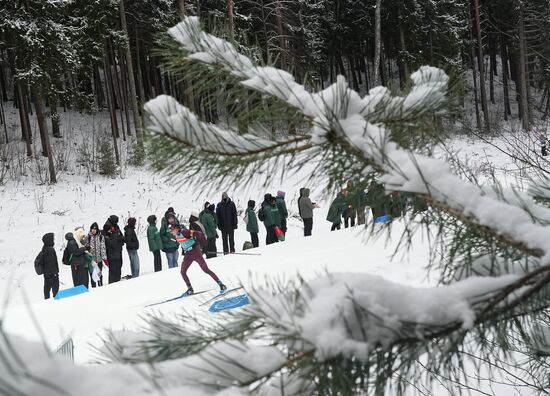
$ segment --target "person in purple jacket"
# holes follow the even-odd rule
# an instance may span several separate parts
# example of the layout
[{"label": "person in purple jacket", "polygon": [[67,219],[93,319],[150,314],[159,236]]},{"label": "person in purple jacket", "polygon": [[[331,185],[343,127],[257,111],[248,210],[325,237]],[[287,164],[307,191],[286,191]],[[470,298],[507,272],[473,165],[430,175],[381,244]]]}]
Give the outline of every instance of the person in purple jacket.
[{"label": "person in purple jacket", "polygon": [[220,286],[220,292],[224,292],[227,288],[219,279],[215,273],[209,269],[203,256],[202,248],[206,246],[206,238],[201,224],[199,222],[198,215],[194,211],[190,217],[189,221],[190,225],[189,230],[182,226],[174,228],[173,232],[185,253],[181,269],[181,275],[188,288],[186,292],[187,295],[192,295],[194,292],[190,281],[187,275],[187,271],[193,262],[197,262],[201,268],[203,272],[211,276],[214,281]]}]

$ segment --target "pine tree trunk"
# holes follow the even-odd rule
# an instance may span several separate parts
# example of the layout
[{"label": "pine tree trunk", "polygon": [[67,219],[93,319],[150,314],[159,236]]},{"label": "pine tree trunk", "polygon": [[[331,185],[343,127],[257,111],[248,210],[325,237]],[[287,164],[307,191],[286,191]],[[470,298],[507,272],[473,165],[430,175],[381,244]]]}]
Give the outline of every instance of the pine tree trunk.
[{"label": "pine tree trunk", "polygon": [[62,137],[60,131],[60,118],[59,114],[57,110],[57,98],[55,94],[54,94],[50,96],[50,113],[52,128],[52,133],[55,138],[60,138]]},{"label": "pine tree trunk", "polygon": [[276,0],[276,11],[277,27],[279,38],[280,47],[281,67],[283,70],[287,70],[287,66],[286,55],[287,57],[286,41],[283,28],[282,15],[282,6],[280,0]]},{"label": "pine tree trunk", "polygon": [[522,128],[527,131],[530,129],[530,115],[528,97],[528,92],[527,81],[528,79],[526,63],[526,47],[524,27],[523,8],[520,0],[518,32],[519,38],[519,57],[518,61],[519,71],[520,93],[519,91],[522,111]]},{"label": "pine tree trunk", "polygon": [[375,86],[379,84],[380,77],[381,53],[381,0],[376,0],[375,11],[375,43],[374,64],[374,68],[373,85]]},{"label": "pine tree trunk", "polygon": [[404,28],[403,27],[402,7],[402,3],[400,2],[398,9],[399,35],[401,52],[399,58],[398,56],[400,83],[401,87],[404,87],[407,80],[409,76],[409,70],[406,57],[408,53],[406,45]]},{"label": "pine tree trunk", "polygon": [[123,141],[126,141],[126,135],[130,136],[132,135],[130,126],[129,105],[128,93],[127,84],[127,78],[125,64],[124,56],[122,55],[122,51],[119,46],[120,71],[121,75],[120,77],[121,85],[121,95],[122,101],[124,108],[124,114],[126,122],[126,128],[122,130],[127,132],[123,132]]},{"label": "pine tree trunk", "polygon": [[140,59],[141,57],[140,50],[139,37],[137,29],[136,30],[135,34],[136,48],[136,68],[138,81],[139,95],[140,103],[145,103],[146,100],[144,87],[143,82],[143,78]]},{"label": "pine tree trunk", "polygon": [[231,41],[233,41],[234,37],[234,0],[227,0],[227,8],[228,24],[228,28],[230,36]]},{"label": "pine tree trunk", "polygon": [[[104,63],[104,70],[105,84],[106,88],[105,90],[107,103],[109,110],[111,125],[112,134],[114,138],[115,142],[115,151],[116,149],[116,140],[119,136],[118,127],[118,123],[116,114],[116,110],[114,106],[114,102],[112,82],[110,68],[108,61],[108,57],[107,53],[104,53],[103,61]],[[117,164],[119,163],[118,156],[117,158]]]},{"label": "pine tree trunk", "polygon": [[55,183],[57,182],[52,150],[51,148],[47,126],[45,110],[44,104],[41,92],[37,89],[34,93],[33,97],[36,114],[37,119],[41,137],[43,142],[43,147],[45,147],[46,155],[45,155],[48,159],[48,166],[50,179],[50,183]]},{"label": "pine tree trunk", "polygon": [[186,9],[185,0],[178,0],[178,7],[179,13],[182,18],[185,17],[186,13]]},{"label": "pine tree trunk", "polygon": [[491,131],[490,130],[490,126],[488,108],[484,75],[483,43],[482,42],[479,8],[479,0],[474,0],[475,27],[478,53],[479,84],[480,86],[480,96],[481,102],[484,121],[484,125],[487,132]]},{"label": "pine tree trunk", "polygon": [[25,94],[25,90],[22,82],[18,81],[16,84],[17,90],[17,95],[18,107],[20,118],[21,127],[22,133],[22,140],[24,140],[26,144],[26,153],[27,157],[32,157],[32,136],[30,126],[30,121],[28,117],[27,100]]},{"label": "pine tree trunk", "polygon": [[[9,138],[7,130],[7,122],[4,110],[4,96],[0,91],[0,117],[1,118],[5,136],[5,144],[9,143]],[[1,91],[3,92],[5,88],[1,78],[0,80],[0,90]],[[3,73],[3,70],[0,70],[0,73]],[[2,66],[0,63],[0,68],[2,68]]]},{"label": "pine tree trunk", "polygon": [[124,33],[128,40],[128,45],[125,49],[126,61],[126,66],[128,78],[129,87],[133,116],[134,123],[134,127],[136,131],[136,136],[138,140],[141,140],[142,134],[142,130],[141,121],[139,113],[134,75],[132,58],[131,51],[130,40],[128,31],[126,18],[124,6],[124,0],[120,0],[120,7],[121,23]]},{"label": "pine tree trunk", "polygon": [[511,115],[511,111],[509,95],[509,78],[510,74],[509,69],[509,64],[508,53],[506,43],[506,39],[504,33],[501,33],[500,36],[501,50],[502,72],[503,89],[504,101],[504,119],[508,121],[508,115]]}]

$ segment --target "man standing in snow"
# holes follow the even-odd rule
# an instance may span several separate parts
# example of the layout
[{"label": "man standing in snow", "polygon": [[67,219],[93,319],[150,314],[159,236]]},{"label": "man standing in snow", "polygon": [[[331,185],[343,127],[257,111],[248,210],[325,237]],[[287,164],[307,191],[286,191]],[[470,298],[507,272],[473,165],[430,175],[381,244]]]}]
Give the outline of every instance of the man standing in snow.
[{"label": "man standing in snow", "polygon": [[320,207],[311,201],[310,196],[309,198],[310,190],[307,188],[300,188],[300,196],[298,202],[299,213],[303,221],[304,225],[304,236],[311,236],[312,232],[313,218],[313,209]]},{"label": "man standing in snow", "polygon": [[198,218],[198,213],[192,211],[190,218],[190,229],[186,229],[182,226],[178,226],[174,227],[172,232],[181,239],[181,245],[185,252],[184,258],[182,263],[181,272],[182,277],[188,288],[185,294],[192,295],[194,292],[191,283],[187,275],[187,272],[190,266],[194,261],[198,263],[202,270],[202,271],[211,276],[213,280],[217,283],[220,288],[220,292],[224,292],[227,288],[219,279],[216,274],[209,269],[202,255],[202,248],[206,246],[206,238],[203,231],[203,227]]},{"label": "man standing in snow", "polygon": [[157,272],[162,270],[162,265],[161,256],[160,252],[163,246],[159,231],[156,226],[157,219],[155,215],[150,215],[147,219],[149,225],[147,231],[147,237],[148,241],[149,249],[153,254],[154,258],[154,271]]},{"label": "man standing in snow", "polygon": [[54,247],[54,233],[47,233],[42,238],[43,243],[42,252],[42,263],[44,282],[43,290],[45,299],[50,299],[50,290],[54,298],[57,294],[59,289],[59,270],[57,256]]},{"label": "man standing in snow", "polygon": [[245,216],[246,230],[250,233],[251,237],[251,242],[254,248],[259,246],[258,234],[259,230],[258,223],[256,215],[254,211],[255,205],[255,200],[249,200],[248,203]]},{"label": "man standing in snow", "polygon": [[208,202],[204,203],[204,209],[199,215],[199,219],[205,229],[206,233],[207,240],[206,253],[206,258],[212,258],[217,257],[217,251],[216,240],[218,236],[217,231],[217,220],[215,212],[215,205]]},{"label": "man standing in snow", "polygon": [[[102,276],[103,263],[107,261],[107,257],[105,241],[104,236],[100,233],[99,228],[97,222],[95,222],[90,226],[90,231],[87,238],[86,247],[90,254],[92,255],[93,259],[97,264],[100,271],[99,278],[97,286],[103,286],[103,274]],[[91,278],[91,284],[92,288],[96,287],[96,282]]]},{"label": "man standing in snow", "polygon": [[347,199],[348,193],[346,189],[343,189],[337,196],[331,204],[327,216],[327,220],[332,223],[331,231],[338,230],[341,228],[342,216],[344,212],[347,207]]},{"label": "man standing in snow", "polygon": [[343,213],[344,223],[345,228],[348,228],[351,224],[351,228],[355,226],[356,210],[355,194],[355,190],[352,180],[348,180],[346,188],[347,194],[346,207]]},{"label": "man standing in snow", "polygon": [[281,216],[279,210],[277,206],[277,202],[275,197],[270,196],[270,200],[269,205],[264,205],[263,210],[264,224],[266,228],[267,235],[266,236],[266,245],[274,243],[279,242],[275,229],[275,227],[281,227]]},{"label": "man standing in snow", "polygon": [[115,215],[111,215],[103,227],[109,270],[109,284],[120,281],[121,277],[121,271],[123,263],[122,252],[122,248],[125,242],[124,237],[118,225],[118,217]]},{"label": "man standing in snow", "polygon": [[281,226],[280,226],[282,230],[285,234],[286,236],[287,230],[287,223],[288,213],[285,201],[285,192],[283,191],[279,191],[278,190],[276,199],[277,205],[277,207],[279,211],[281,222]]},{"label": "man standing in snow", "polygon": [[222,234],[223,250],[224,254],[235,253],[234,230],[237,229],[238,224],[236,207],[234,203],[228,196],[227,192],[222,193],[222,201],[218,203],[216,210],[217,219],[218,223],[218,227]]},{"label": "man standing in snow", "polygon": [[80,248],[72,233],[68,233],[64,236],[68,243],[63,256],[63,264],[69,265],[71,266],[71,270],[73,282],[73,286],[84,285],[87,289],[89,286],[89,277],[88,264],[86,260],[86,248],[83,246]]},{"label": "man standing in snow", "polygon": [[139,276],[140,268],[140,264],[138,252],[139,246],[139,241],[137,235],[135,231],[136,220],[134,217],[130,217],[127,224],[124,228],[125,232],[124,231],[125,242],[130,262],[132,278],[135,278]]}]

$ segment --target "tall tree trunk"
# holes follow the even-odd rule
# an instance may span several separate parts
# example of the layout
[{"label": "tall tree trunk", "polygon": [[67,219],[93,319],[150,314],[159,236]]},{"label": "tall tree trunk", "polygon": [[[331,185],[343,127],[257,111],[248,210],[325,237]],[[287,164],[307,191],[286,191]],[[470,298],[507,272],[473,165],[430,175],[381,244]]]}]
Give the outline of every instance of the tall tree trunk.
[{"label": "tall tree trunk", "polygon": [[403,26],[402,5],[401,1],[398,6],[398,14],[399,34],[401,53],[398,58],[399,66],[399,70],[400,84],[403,88],[409,76],[408,58],[408,53],[405,38],[405,32]]},{"label": "tall tree trunk", "polygon": [[112,134],[115,142],[115,152],[117,160],[117,164],[119,164],[119,160],[117,152],[117,145],[116,140],[119,136],[118,127],[118,123],[116,115],[116,110],[114,106],[114,102],[112,81],[110,69],[110,66],[108,62],[108,56],[105,52],[103,59],[104,65],[104,71],[105,83],[106,89],[105,89],[108,108],[110,117]]},{"label": "tall tree trunk", "polygon": [[527,131],[530,129],[530,113],[528,97],[528,90],[527,83],[528,79],[526,63],[527,60],[525,34],[524,27],[523,6],[521,1],[520,1],[518,22],[519,21],[518,27],[519,43],[519,57],[518,61],[519,65],[520,96],[522,112],[522,128]]},{"label": "tall tree trunk", "polygon": [[379,84],[380,77],[381,55],[381,0],[376,0],[375,11],[375,42],[374,65],[374,70],[373,85],[375,86]]},{"label": "tall tree trunk", "polygon": [[[5,136],[5,144],[9,143],[9,139],[7,129],[7,122],[4,110],[4,96],[1,92],[3,92],[5,88],[1,78],[0,80],[0,118],[1,118]],[[0,69],[0,73],[3,73],[2,69],[1,71]],[[2,66],[0,63],[0,68],[2,68]]]},{"label": "tall tree trunk", "polygon": [[20,118],[22,134],[22,138],[26,144],[26,151],[27,157],[32,157],[32,135],[30,125],[30,121],[28,116],[27,101],[25,94],[26,90],[22,82],[18,81],[16,84],[17,90],[17,95],[18,107]]},{"label": "tall tree trunk", "polygon": [[234,0],[227,0],[227,6],[228,26],[231,41],[233,41],[234,37]]},{"label": "tall tree trunk", "polygon": [[276,0],[276,11],[277,27],[279,38],[281,66],[282,69],[285,70],[287,69],[287,61],[286,59],[287,55],[286,40],[283,28],[282,13],[282,6],[280,0]]},{"label": "tall tree trunk", "polygon": [[60,131],[60,118],[59,114],[57,110],[57,97],[55,93],[50,96],[50,113],[52,128],[52,133],[55,138],[60,138],[62,137]]},{"label": "tall tree trunk", "polygon": [[130,125],[129,104],[126,69],[125,64],[124,56],[122,55],[122,51],[119,46],[119,54],[121,74],[121,79],[120,77],[121,85],[122,95],[124,110],[124,114],[126,122],[126,132],[127,133],[123,133],[123,140],[126,141],[126,135],[131,136],[132,135]]},{"label": "tall tree trunk", "polygon": [[128,41],[128,45],[125,49],[126,54],[126,65],[128,77],[130,96],[132,107],[134,126],[136,130],[136,135],[138,140],[141,140],[142,134],[142,129],[137,98],[132,59],[130,41],[127,25],[124,4],[124,0],[120,0],[120,8],[121,22],[122,28],[126,37]]},{"label": "tall tree trunk", "polygon": [[484,121],[484,125],[487,132],[490,131],[490,126],[488,108],[484,75],[483,43],[482,42],[481,30],[480,21],[479,4],[479,0],[474,0],[474,5],[475,25],[476,35],[478,54],[478,58],[479,78],[481,102],[483,114]]},{"label": "tall tree trunk", "polygon": [[186,13],[186,7],[185,0],[178,0],[178,7],[179,13],[181,18],[185,17]]},{"label": "tall tree trunk", "polygon": [[510,74],[508,65],[509,63],[508,51],[507,50],[505,34],[501,32],[500,36],[501,50],[502,74],[503,89],[504,101],[504,119],[508,121],[508,115],[511,115],[510,101],[509,96],[509,78]]},{"label": "tall tree trunk", "polygon": [[37,119],[41,137],[43,141],[43,146],[45,147],[46,155],[48,159],[48,166],[50,179],[50,183],[57,183],[55,167],[53,159],[53,155],[50,143],[46,119],[45,108],[43,100],[42,94],[39,89],[36,89],[33,96]]}]

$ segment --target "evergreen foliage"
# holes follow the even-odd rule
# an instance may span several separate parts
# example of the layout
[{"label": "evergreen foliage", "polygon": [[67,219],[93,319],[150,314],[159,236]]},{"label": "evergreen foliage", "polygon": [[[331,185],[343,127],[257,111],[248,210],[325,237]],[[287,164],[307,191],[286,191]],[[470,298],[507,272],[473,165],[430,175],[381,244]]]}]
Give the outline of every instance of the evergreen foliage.
[{"label": "evergreen foliage", "polygon": [[114,176],[117,172],[117,167],[114,152],[111,141],[106,137],[98,139],[98,145],[97,143],[98,151],[97,159],[99,172],[102,175],[110,176]]}]

